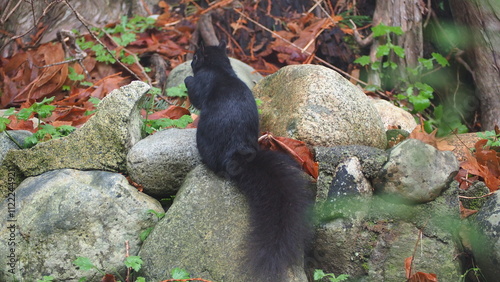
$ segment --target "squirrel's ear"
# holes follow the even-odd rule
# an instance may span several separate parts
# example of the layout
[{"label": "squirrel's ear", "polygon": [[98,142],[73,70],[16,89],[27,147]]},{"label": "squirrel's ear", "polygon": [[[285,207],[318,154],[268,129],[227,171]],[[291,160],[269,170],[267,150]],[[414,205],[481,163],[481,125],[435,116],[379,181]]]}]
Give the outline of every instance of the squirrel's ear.
[{"label": "squirrel's ear", "polygon": [[225,51],[226,47],[226,42],[225,40],[221,40],[218,46],[220,49],[224,49]]},{"label": "squirrel's ear", "polygon": [[202,52],[204,52],[205,46],[204,42],[202,39],[199,44],[198,49]]}]

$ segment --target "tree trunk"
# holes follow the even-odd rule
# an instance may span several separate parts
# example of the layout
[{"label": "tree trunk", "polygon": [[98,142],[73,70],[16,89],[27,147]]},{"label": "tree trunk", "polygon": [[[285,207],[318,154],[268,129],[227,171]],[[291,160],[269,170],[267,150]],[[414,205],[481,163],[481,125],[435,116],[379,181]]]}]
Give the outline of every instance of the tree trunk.
[{"label": "tree trunk", "polygon": [[[400,58],[397,56],[391,56],[390,60],[396,63],[400,68],[399,78],[412,81],[406,71],[406,67],[414,68],[418,63],[418,58],[423,57],[423,43],[422,20],[422,14],[420,8],[420,1],[416,0],[402,1],[404,0],[378,0],[376,6],[373,17],[373,27],[381,23],[387,26],[400,26],[405,34],[394,38],[393,43],[402,47],[405,49],[405,58]],[[371,73],[369,76],[369,84],[381,86],[380,73]],[[380,42],[376,39],[371,47],[370,55],[374,63],[376,60],[375,54],[377,49],[380,44],[385,44],[385,42]]]},{"label": "tree trunk", "polygon": [[495,125],[500,125],[500,2],[497,0],[456,0],[450,2],[452,12],[455,19],[458,23],[469,28],[469,38],[468,42],[472,43],[466,50],[473,73],[476,86],[476,95],[479,99],[481,104],[481,120],[483,130],[493,130]]}]

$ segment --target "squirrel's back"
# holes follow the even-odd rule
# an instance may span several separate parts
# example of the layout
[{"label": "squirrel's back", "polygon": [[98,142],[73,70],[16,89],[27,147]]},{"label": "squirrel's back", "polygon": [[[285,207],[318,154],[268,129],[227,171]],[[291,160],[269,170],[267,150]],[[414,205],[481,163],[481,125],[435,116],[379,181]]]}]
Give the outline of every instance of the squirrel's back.
[{"label": "squirrel's back", "polygon": [[310,198],[306,190],[307,181],[297,164],[287,155],[278,152],[261,150],[258,145],[259,121],[255,100],[250,89],[235,75],[225,51],[225,43],[218,46],[202,46],[196,51],[192,64],[194,77],[186,77],[185,82],[191,102],[201,111],[197,132],[197,146],[203,161],[210,169],[233,180],[241,192],[246,196],[250,209],[252,231],[248,236],[247,262],[256,281],[284,281],[287,268],[299,264],[303,255],[305,243],[309,233],[308,222],[306,215],[310,205]]}]

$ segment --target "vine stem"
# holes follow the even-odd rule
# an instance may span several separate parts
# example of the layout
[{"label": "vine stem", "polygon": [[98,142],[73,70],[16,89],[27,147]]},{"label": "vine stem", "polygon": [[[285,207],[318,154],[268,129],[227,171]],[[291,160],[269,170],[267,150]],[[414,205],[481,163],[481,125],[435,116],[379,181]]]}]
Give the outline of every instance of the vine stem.
[{"label": "vine stem", "polygon": [[15,143],[15,145],[17,145],[19,149],[23,149],[23,146],[20,145],[15,138],[11,137],[13,136],[9,134],[11,133],[8,133],[8,130],[6,130],[4,131],[6,135],[7,135],[9,139]]}]

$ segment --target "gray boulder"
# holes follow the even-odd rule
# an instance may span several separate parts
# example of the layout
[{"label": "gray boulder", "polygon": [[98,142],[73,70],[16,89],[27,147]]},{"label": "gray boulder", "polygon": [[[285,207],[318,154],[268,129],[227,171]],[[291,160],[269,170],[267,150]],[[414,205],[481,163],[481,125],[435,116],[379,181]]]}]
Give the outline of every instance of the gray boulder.
[{"label": "gray boulder", "polygon": [[490,196],[473,221],[477,227],[475,233],[470,233],[468,237],[468,245],[470,245],[474,256],[474,260],[477,264],[487,281],[497,281],[500,276],[500,271],[499,267],[500,261],[500,193],[497,192]]},{"label": "gray boulder", "polygon": [[457,190],[447,189],[445,193],[434,201],[419,205],[407,205],[403,203],[395,203],[376,196],[354,196],[332,195],[338,198],[334,201],[319,202],[317,206],[320,217],[320,222],[311,254],[306,260],[308,267],[308,272],[312,273],[314,269],[320,269],[330,273],[350,275],[350,281],[406,281],[404,259],[414,255],[413,272],[435,273],[440,281],[456,281],[460,279],[461,267],[456,255],[461,252],[456,241],[456,233],[461,223],[459,217]]},{"label": "gray boulder", "polygon": [[338,187],[343,184],[352,186],[359,191],[367,191],[367,185],[372,186],[366,179],[372,179],[377,175],[387,160],[388,156],[384,150],[366,146],[354,145],[349,145],[345,146],[325,147],[315,147],[315,156],[316,160],[319,164],[319,175],[317,185],[317,200],[325,200],[328,194],[333,193],[331,187]]},{"label": "gray boulder", "polygon": [[254,94],[263,101],[261,120],[262,130],[269,131],[278,136],[291,137],[305,142],[312,146],[363,145],[385,149],[386,145],[385,128],[377,111],[363,92],[335,71],[319,65],[294,65],[284,67],[277,72],[266,77],[253,88]]},{"label": "gray boulder", "polygon": [[[235,71],[238,77],[251,89],[256,85],[256,83],[263,79],[262,75],[261,75],[254,69],[248,65],[238,60],[233,58],[229,58],[231,65]],[[189,76],[193,75],[191,64],[191,60],[183,63],[174,68],[170,73],[167,79],[166,89],[167,88],[175,87],[183,83],[185,78]]]},{"label": "gray boulder", "polygon": [[[85,170],[101,170],[123,172],[126,168],[126,156],[129,149],[141,139],[141,132],[142,120],[138,108],[139,101],[150,87],[141,81],[135,81],[130,84],[114,90],[100,102],[97,112],[81,127],[68,136],[39,144],[32,148],[23,150],[11,150],[7,153],[3,165],[3,169],[0,169],[0,176],[13,171],[25,177],[38,175],[44,172],[57,169],[69,168]],[[8,183],[0,182],[0,189],[5,189]]]},{"label": "gray boulder", "polygon": [[410,113],[399,107],[397,107],[391,103],[385,100],[378,99],[372,101],[372,103],[379,113],[380,116],[386,129],[393,128],[395,127],[406,131],[410,133],[414,130],[417,125],[414,117]]},{"label": "gray boulder", "polygon": [[127,156],[127,170],[132,180],[143,186],[143,192],[154,197],[164,197],[175,194],[181,186],[187,174],[197,165],[202,163],[196,146],[196,129],[167,129],[158,132],[145,138],[134,145]]},{"label": "gray boulder", "polygon": [[[146,211],[150,209],[163,213],[161,205],[154,199],[140,192],[129,184],[125,177],[120,174],[100,171],[82,171],[65,169],[47,172],[39,176],[27,178],[0,206],[3,212],[9,210],[9,217],[2,217],[0,227],[0,245],[2,256],[0,256],[0,281],[10,281],[16,279],[20,281],[33,281],[49,274],[58,281],[75,281],[85,276],[91,281],[99,281],[102,276],[96,270],[86,271],[77,269],[72,263],[78,256],[89,258],[97,267],[110,273],[115,270],[124,274],[125,244],[128,240],[129,255],[137,255],[141,244],[139,233],[155,225],[158,219]],[[15,209],[10,205],[15,202]]]},{"label": "gray boulder", "polygon": [[[248,209],[245,198],[231,183],[215,175],[204,166],[200,164],[187,177],[176,197],[174,203],[144,243],[139,254],[145,263],[140,274],[150,281],[157,281],[167,279],[172,269],[178,267],[185,269],[194,276],[214,281],[254,281],[246,272],[247,268],[242,262],[245,246],[245,238],[249,231],[248,221]],[[292,269],[290,281],[307,281],[303,269]]]},{"label": "gray boulder", "polygon": [[376,177],[373,181],[374,188],[381,192],[397,196],[408,201],[418,203],[423,203],[431,201],[440,195],[452,179],[459,166],[458,162],[451,151],[439,151],[433,147],[415,139],[408,139],[391,149],[388,162],[384,166],[380,176]]}]

